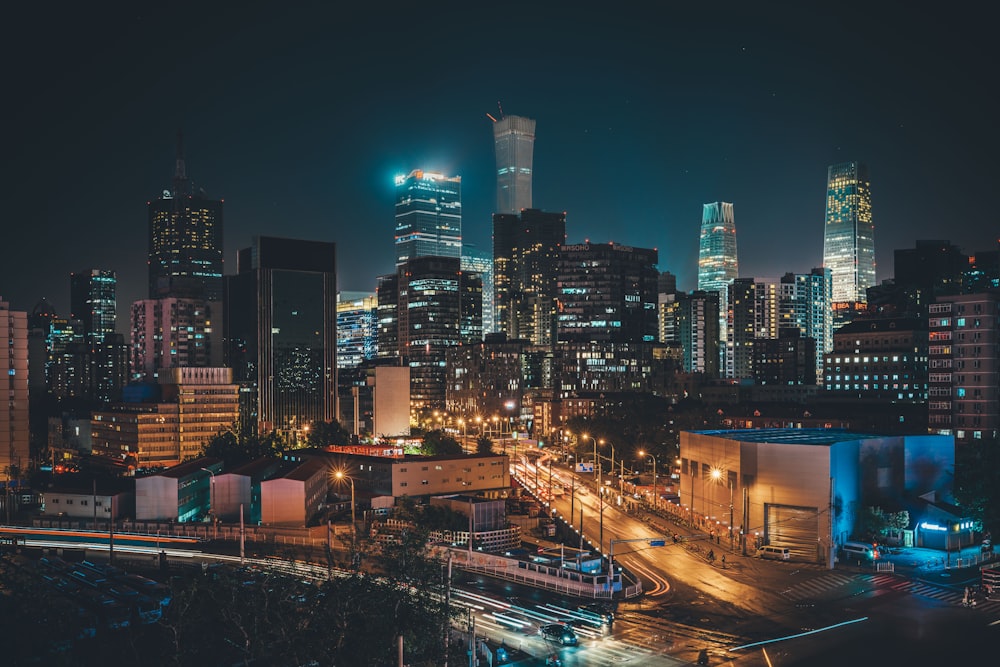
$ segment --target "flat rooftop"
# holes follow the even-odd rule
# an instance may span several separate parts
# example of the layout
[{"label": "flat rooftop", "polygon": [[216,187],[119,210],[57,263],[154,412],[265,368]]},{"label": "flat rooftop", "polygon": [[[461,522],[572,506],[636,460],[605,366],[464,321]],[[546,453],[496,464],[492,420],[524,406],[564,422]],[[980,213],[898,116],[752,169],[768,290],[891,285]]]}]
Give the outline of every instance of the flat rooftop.
[{"label": "flat rooftop", "polygon": [[850,431],[843,429],[825,429],[817,428],[807,429],[777,428],[775,429],[729,429],[692,431],[692,433],[707,435],[743,442],[787,444],[816,445],[827,446],[842,442],[847,442],[868,439],[880,439],[892,436]]}]

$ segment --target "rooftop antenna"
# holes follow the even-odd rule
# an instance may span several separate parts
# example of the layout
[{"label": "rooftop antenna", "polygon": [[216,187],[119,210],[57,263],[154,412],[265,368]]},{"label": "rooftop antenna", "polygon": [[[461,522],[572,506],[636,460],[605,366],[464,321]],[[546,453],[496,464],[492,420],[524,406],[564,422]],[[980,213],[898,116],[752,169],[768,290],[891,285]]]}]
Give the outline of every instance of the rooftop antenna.
[{"label": "rooftop antenna", "polygon": [[498,100],[497,104],[498,106],[500,117],[503,118],[504,116],[504,111],[503,113],[501,102]]},{"label": "rooftop antenna", "polygon": [[174,180],[182,180],[186,179],[185,166],[183,151],[183,135],[182,130],[179,129],[177,135],[176,162]]}]

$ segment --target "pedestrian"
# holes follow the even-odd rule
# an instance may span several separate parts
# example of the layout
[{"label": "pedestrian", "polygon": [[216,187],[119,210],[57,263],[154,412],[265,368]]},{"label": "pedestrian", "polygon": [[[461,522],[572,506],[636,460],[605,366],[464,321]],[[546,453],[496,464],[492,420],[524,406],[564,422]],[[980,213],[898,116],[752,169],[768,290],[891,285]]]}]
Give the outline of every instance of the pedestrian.
[{"label": "pedestrian", "polygon": [[967,585],[964,590],[964,593],[962,601],[963,606],[969,607],[970,589]]},{"label": "pedestrian", "polygon": [[721,558],[721,562],[723,569],[725,568],[726,564],[726,556],[724,553]]}]

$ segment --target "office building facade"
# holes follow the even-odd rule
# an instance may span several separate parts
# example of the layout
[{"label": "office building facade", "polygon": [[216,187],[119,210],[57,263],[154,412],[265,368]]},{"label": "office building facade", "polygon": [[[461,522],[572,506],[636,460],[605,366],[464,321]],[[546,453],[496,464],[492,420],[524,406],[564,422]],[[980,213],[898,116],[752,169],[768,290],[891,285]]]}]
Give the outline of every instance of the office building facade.
[{"label": "office building facade", "polygon": [[148,262],[149,298],[170,297],[202,298],[213,302],[222,300],[223,288],[223,201],[208,199],[203,190],[195,188],[186,174],[182,145],[179,140],[175,172],[171,189],[164,190],[161,196],[147,203],[149,229]]},{"label": "office building facade", "polygon": [[652,342],[657,339],[657,317],[656,312],[658,280],[657,262],[659,253],[655,250],[613,244],[588,243],[561,246],[557,258],[557,340],[564,341]]},{"label": "office building facade", "polygon": [[983,293],[942,296],[929,306],[928,333],[929,396],[928,401],[929,427],[934,432],[953,435],[958,445],[997,437],[1000,432],[1000,365],[997,358],[1000,347],[1000,291],[992,290]]},{"label": "office building facade", "polygon": [[833,333],[834,350],[825,354],[824,364],[823,385],[828,397],[849,398],[876,402],[925,404],[928,399],[928,335],[927,320],[920,318],[861,319],[843,326]]},{"label": "office building facade", "polygon": [[92,344],[103,341],[105,336],[115,334],[117,321],[116,312],[116,291],[117,279],[114,271],[94,269],[71,273],[70,305],[72,318],[78,320],[83,324],[84,332],[87,342]]},{"label": "office building facade", "polygon": [[517,116],[504,116],[493,124],[497,178],[497,193],[495,213],[516,214],[523,210],[532,208],[533,149],[534,145],[536,120]]},{"label": "office building facade", "polygon": [[234,370],[234,380],[241,386],[241,422],[244,428],[252,427],[264,432],[274,430],[296,436],[307,426],[316,421],[330,422],[337,417],[337,328],[336,243],[260,236],[254,239],[252,246],[241,250],[237,258],[237,273],[226,280],[226,303],[224,320],[226,364]]},{"label": "office building facade", "polygon": [[809,274],[786,273],[781,279],[778,286],[779,292],[778,314],[779,322],[779,338],[781,329],[797,329],[801,337],[814,339],[816,343],[815,361],[817,365],[815,377],[823,378],[823,355],[832,350],[834,325],[830,302],[832,273],[829,268],[814,268]]},{"label": "office building facade", "polygon": [[379,357],[397,358],[400,363],[410,367],[411,408],[443,408],[445,404],[445,359],[447,348],[482,341],[482,284],[479,274],[462,272],[459,258],[437,257],[422,257],[400,264],[393,279],[383,276],[379,281]]},{"label": "office building facade", "polygon": [[677,300],[676,330],[683,356],[682,369],[687,373],[700,373],[711,378],[719,377],[720,362],[719,307],[720,297],[717,291],[699,291],[688,293],[678,293]]},{"label": "office building facade", "polygon": [[218,316],[222,305],[199,298],[164,297],[137,301],[132,304],[130,354],[131,380],[137,382],[155,382],[160,370],[181,367],[204,367],[221,366],[223,358],[221,323]]},{"label": "office building facade", "polygon": [[824,235],[823,266],[832,272],[832,290],[831,299],[835,310],[851,309],[851,304],[865,304],[867,299],[866,289],[876,284],[871,188],[868,169],[864,163],[853,161],[829,166],[828,171]]},{"label": "office building facade", "polygon": [[482,309],[483,319],[483,331],[484,335],[496,332],[494,297],[493,260],[491,253],[475,249],[471,244],[465,244],[463,248],[462,261],[462,271],[478,273],[482,277],[483,289]]},{"label": "office building facade", "polygon": [[27,312],[11,310],[9,303],[0,298],[0,368],[4,369],[6,376],[5,400],[0,408],[0,474],[5,484],[25,476],[30,461],[29,436],[28,325]]},{"label": "office building facade", "polygon": [[341,371],[360,367],[363,363],[375,358],[377,350],[377,298],[375,294],[365,293],[342,293],[338,294],[337,311],[337,366]]},{"label": "office building facade", "polygon": [[738,265],[735,222],[733,204],[726,202],[704,203],[699,244],[698,291],[713,291],[719,293],[719,337],[721,349],[720,369],[725,377],[733,377],[733,358],[728,323],[730,318],[728,303],[728,287],[738,275]]},{"label": "office building facade", "polygon": [[462,249],[461,178],[417,169],[405,176],[397,176],[395,180],[395,245],[397,266],[416,257],[433,256],[460,258]]},{"label": "office building facade", "polygon": [[510,338],[523,338],[537,345],[553,346],[555,339],[555,327],[557,300],[557,260],[559,251],[566,239],[566,214],[546,212],[535,209],[525,209],[519,214],[493,214],[494,295],[496,324],[498,331],[504,333]]}]

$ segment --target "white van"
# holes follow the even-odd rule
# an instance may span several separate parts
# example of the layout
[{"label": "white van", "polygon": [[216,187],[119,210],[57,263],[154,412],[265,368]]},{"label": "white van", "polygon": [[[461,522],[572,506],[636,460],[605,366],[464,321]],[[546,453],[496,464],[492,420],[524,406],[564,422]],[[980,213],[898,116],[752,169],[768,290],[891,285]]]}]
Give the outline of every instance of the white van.
[{"label": "white van", "polygon": [[790,550],[785,547],[770,545],[759,547],[757,554],[760,559],[790,560]]},{"label": "white van", "polygon": [[876,547],[872,543],[852,542],[845,542],[841,548],[842,556],[847,560],[854,560],[860,562],[867,562],[879,559],[879,553]]}]

